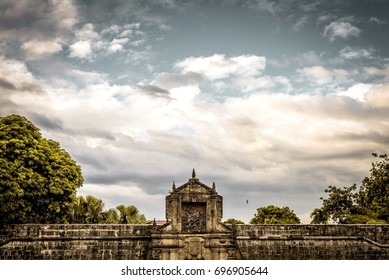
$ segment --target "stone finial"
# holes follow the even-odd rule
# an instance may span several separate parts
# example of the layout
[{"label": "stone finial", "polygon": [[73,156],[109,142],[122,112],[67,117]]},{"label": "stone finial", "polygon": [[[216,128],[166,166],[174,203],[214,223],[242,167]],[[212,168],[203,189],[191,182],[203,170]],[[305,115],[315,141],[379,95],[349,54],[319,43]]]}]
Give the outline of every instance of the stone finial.
[{"label": "stone finial", "polygon": [[192,179],[195,179],[196,177],[195,169],[193,167],[192,175]]},{"label": "stone finial", "polygon": [[173,181],[172,190],[175,191],[176,190],[175,181]]},{"label": "stone finial", "polygon": [[152,224],[155,228],[156,224],[156,219],[154,217],[153,224]]},{"label": "stone finial", "polygon": [[212,190],[214,190],[215,192],[216,188],[215,183],[214,181],[212,185]]}]

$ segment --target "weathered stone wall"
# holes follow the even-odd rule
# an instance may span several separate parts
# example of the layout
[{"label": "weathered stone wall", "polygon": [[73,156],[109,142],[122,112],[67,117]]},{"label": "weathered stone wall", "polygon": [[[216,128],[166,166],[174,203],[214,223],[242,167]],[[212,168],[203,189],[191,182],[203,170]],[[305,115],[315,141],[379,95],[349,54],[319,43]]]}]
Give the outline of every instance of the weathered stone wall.
[{"label": "weathered stone wall", "polygon": [[235,232],[237,247],[242,259],[335,259],[339,260],[346,259],[389,259],[389,225],[236,225]]},{"label": "weathered stone wall", "polygon": [[[0,231],[0,259],[122,259],[143,259],[152,258],[154,251],[166,246],[170,253],[169,258],[174,259],[177,251],[179,248],[172,243],[167,242],[174,237],[179,239],[181,235],[170,234],[167,239],[166,233],[160,233],[151,225],[98,225],[70,224],[68,225],[11,225]],[[389,259],[389,225],[238,225],[232,226],[231,239],[228,244],[236,247],[236,259],[379,259]],[[217,233],[208,233],[206,237],[215,240],[219,240]],[[194,241],[202,238],[197,234],[195,240],[191,238],[190,234],[186,234],[185,240]],[[206,247],[213,244],[205,244]],[[230,258],[234,258],[226,254]]]},{"label": "weathered stone wall", "polygon": [[90,259],[94,260],[103,259],[145,259],[147,256],[147,250],[150,242],[151,230],[152,225],[90,225],[78,224],[56,225],[45,225],[28,224],[24,225],[12,225],[0,231],[0,259],[59,259],[63,260],[72,259]]}]

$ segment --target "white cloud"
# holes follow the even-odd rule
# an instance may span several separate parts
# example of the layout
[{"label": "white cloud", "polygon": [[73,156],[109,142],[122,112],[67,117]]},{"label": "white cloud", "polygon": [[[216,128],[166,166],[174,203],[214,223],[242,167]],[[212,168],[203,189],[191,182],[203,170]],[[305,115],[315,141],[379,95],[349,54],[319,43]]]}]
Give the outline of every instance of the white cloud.
[{"label": "white cloud", "polygon": [[376,85],[371,88],[365,95],[365,99],[366,103],[369,107],[376,108],[384,108],[385,110],[389,110],[389,84],[384,84],[380,85]]},{"label": "white cloud", "polygon": [[81,41],[89,41],[94,39],[98,39],[100,37],[99,34],[94,31],[94,25],[90,23],[86,23],[88,24],[84,24],[81,29],[77,30],[75,33],[76,38]]},{"label": "white cloud", "polygon": [[81,82],[83,86],[85,86],[95,84],[105,84],[107,83],[106,79],[106,75],[101,74],[96,72],[89,72],[83,71],[76,69],[74,69],[70,71],[67,71],[67,74],[72,77],[72,81],[74,79]]},{"label": "white cloud", "polygon": [[323,33],[323,37],[328,37],[330,41],[334,41],[337,38],[347,39],[351,37],[359,37],[361,30],[357,27],[348,22],[340,21],[334,21],[327,25],[324,29]]},{"label": "white cloud", "polygon": [[314,51],[309,51],[298,55],[295,60],[300,64],[307,65],[319,65],[323,63],[323,58],[322,60],[321,54],[318,54]]},{"label": "white cloud", "polygon": [[254,76],[260,74],[265,69],[266,63],[265,57],[263,57],[252,55],[246,55],[228,58],[220,54],[214,54],[213,56],[205,57],[190,57],[176,63],[175,67],[179,68],[186,72],[193,72],[198,73],[211,80],[223,79],[233,75],[238,76]]},{"label": "white cloud", "polygon": [[129,40],[128,38],[122,38],[120,39],[115,39],[110,42],[110,47],[109,45],[108,51],[112,53],[115,53],[119,51],[123,50],[124,46]]},{"label": "white cloud", "polygon": [[386,21],[384,20],[379,19],[375,17],[370,17],[370,21],[373,22],[378,23],[376,24],[381,25],[386,24]]},{"label": "white cloud", "polygon": [[92,53],[91,44],[89,41],[79,41],[71,45],[70,46],[70,52],[69,56],[71,57],[82,58],[88,58],[90,57]]},{"label": "white cloud", "polygon": [[[242,97],[227,98],[221,102],[211,101],[195,82],[190,81],[194,76],[173,77],[173,88],[169,90],[170,98],[161,98],[144,92],[141,88],[124,85],[111,85],[105,76],[98,73],[74,70],[73,78],[84,80],[84,86],[78,89],[45,85],[47,96],[14,95],[12,100],[26,113],[44,113],[48,119],[57,119],[63,126],[54,131],[43,128],[44,135],[59,142],[82,166],[86,182],[80,193],[99,196],[110,205],[116,205],[123,200],[123,194],[134,192],[133,201],[139,208],[144,205],[149,218],[157,215],[164,206],[163,198],[167,193],[173,179],[184,183],[194,166],[203,182],[215,180],[220,192],[225,197],[225,209],[231,213],[238,211],[247,219],[252,213],[243,213],[237,201],[243,196],[251,194],[252,200],[261,199],[262,203],[286,203],[297,212],[306,213],[316,202],[304,206],[298,205],[304,199],[317,199],[328,184],[348,185],[363,177],[369,168],[371,152],[385,149],[384,139],[389,138],[386,119],[382,117],[384,106],[389,107],[387,86],[369,88],[361,83],[351,87],[343,94],[323,96],[276,94],[259,92]],[[25,81],[36,82],[23,64],[12,61],[2,61],[2,77],[11,71],[19,73]],[[356,102],[348,96],[355,97],[362,92],[365,97],[365,102]],[[161,208],[152,208],[149,204],[142,204],[143,200],[151,200]],[[188,83],[175,84],[176,79],[189,79]],[[333,71],[327,69],[324,73],[331,78]],[[14,83],[19,79],[15,75],[9,82]]]},{"label": "white cloud", "polygon": [[28,69],[25,63],[16,60],[0,57],[0,79],[1,81],[0,86],[7,88],[8,90],[12,90],[16,92],[32,92],[30,93],[42,92],[42,84],[39,80],[34,77]]},{"label": "white cloud", "polygon": [[25,42],[21,45],[21,49],[22,49],[25,56],[26,60],[36,60],[61,51],[63,49],[62,48],[61,44],[55,41],[39,41],[33,40],[35,41],[29,41]]},{"label": "white cloud", "polygon": [[146,60],[152,56],[150,49],[149,51],[150,45],[140,50],[138,48],[147,42],[147,37],[146,33],[140,30],[141,23],[134,23],[122,25],[112,25],[103,29],[99,33],[95,31],[95,25],[88,23],[83,25],[80,29],[75,31],[75,37],[79,40],[71,45],[70,46],[70,53],[69,57],[94,59],[121,52],[126,52],[126,60],[130,60],[134,61],[141,60]]},{"label": "white cloud", "polygon": [[344,91],[337,92],[337,95],[342,96],[346,96],[354,99],[361,102],[365,101],[365,96],[373,86],[372,84],[367,84],[359,83],[350,87]]},{"label": "white cloud", "polygon": [[299,18],[296,23],[292,26],[292,30],[297,32],[303,29],[303,27],[307,25],[309,23],[309,19],[311,19],[307,16],[303,16]]},{"label": "white cloud", "polygon": [[317,22],[319,24],[326,23],[324,22],[329,22],[335,19],[335,16],[330,14],[326,14],[328,15],[322,15],[318,17]]},{"label": "white cloud", "polygon": [[77,8],[72,0],[57,1],[51,0],[50,1],[40,0],[32,1],[24,0],[16,1],[6,0],[0,2],[0,8],[3,12],[0,18],[0,40],[6,41],[4,50],[15,55],[15,52],[21,51],[27,59],[34,60],[46,57],[61,50],[62,46],[68,44],[73,32],[72,29],[78,21],[78,13]]},{"label": "white cloud", "polygon": [[252,9],[261,11],[268,12],[273,15],[274,15],[280,10],[280,6],[275,2],[267,0],[258,0],[250,2],[246,5],[248,5],[250,9]]},{"label": "white cloud", "polygon": [[313,66],[311,67],[306,67],[297,70],[297,73],[301,75],[304,79],[307,79],[314,83],[321,85],[327,84],[336,80],[337,81],[344,81],[348,78],[349,74],[346,70],[340,69],[328,69],[322,66]]},{"label": "white cloud", "polygon": [[359,49],[346,46],[340,52],[340,57],[346,59],[350,60],[353,59],[368,58],[372,58],[372,52],[371,50],[363,49],[364,48]]},{"label": "white cloud", "polygon": [[[235,87],[240,89],[244,92],[251,92],[260,89],[267,89],[274,88],[281,85],[283,92],[288,92],[291,90],[292,86],[290,82],[286,77],[280,76],[273,77],[271,76],[251,77],[240,76],[235,79],[232,83]],[[230,85],[226,85],[227,88]]]},{"label": "white cloud", "polygon": [[389,65],[385,65],[384,68],[372,67],[365,67],[364,70],[365,73],[370,76],[382,76],[388,78],[389,78]]},{"label": "white cloud", "polygon": [[[241,92],[252,92],[259,89],[268,89],[278,87],[280,87],[287,92],[292,88],[291,83],[286,77],[280,76],[273,77],[271,76],[262,74],[266,66],[266,58],[261,56],[247,55],[232,57],[227,57],[224,55],[217,54],[207,57],[190,57],[180,61],[175,64],[175,67],[183,71],[184,73],[178,75],[186,75],[186,73],[191,73],[200,77],[203,77],[209,81],[214,88],[218,91],[229,89],[235,89]],[[160,82],[160,78],[156,82]]]}]

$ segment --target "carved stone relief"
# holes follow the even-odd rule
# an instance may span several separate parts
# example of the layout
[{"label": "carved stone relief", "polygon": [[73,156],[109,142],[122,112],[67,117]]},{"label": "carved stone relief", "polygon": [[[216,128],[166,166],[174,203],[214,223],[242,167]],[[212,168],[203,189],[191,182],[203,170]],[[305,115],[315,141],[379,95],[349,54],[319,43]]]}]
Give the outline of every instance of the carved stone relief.
[{"label": "carved stone relief", "polygon": [[198,233],[205,232],[206,228],[206,204],[204,203],[183,203],[182,206],[182,230],[183,232],[194,233]]}]

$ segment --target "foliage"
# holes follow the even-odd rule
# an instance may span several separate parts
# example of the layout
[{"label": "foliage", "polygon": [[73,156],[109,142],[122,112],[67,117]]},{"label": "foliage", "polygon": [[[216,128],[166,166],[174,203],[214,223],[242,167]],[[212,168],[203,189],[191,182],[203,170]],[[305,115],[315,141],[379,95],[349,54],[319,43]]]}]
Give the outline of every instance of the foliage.
[{"label": "foliage", "polygon": [[89,195],[84,198],[83,196],[78,196],[74,199],[72,207],[72,218],[71,222],[76,223],[99,223],[104,220],[102,210],[103,212],[104,202],[100,199],[90,195]]},{"label": "foliage", "polygon": [[386,154],[378,156],[375,152],[372,156],[381,158],[380,161],[372,163],[372,167],[370,177],[365,177],[362,182],[362,186],[358,189],[355,183],[350,187],[339,188],[334,186],[330,186],[324,191],[329,194],[327,199],[320,198],[323,202],[322,207],[314,209],[311,215],[312,220],[311,223],[316,224],[325,224],[330,222],[342,224],[351,224],[382,223],[389,223],[389,160]]},{"label": "foliage", "polygon": [[235,224],[233,223],[238,224],[244,224],[244,222],[240,220],[238,220],[234,218],[230,218],[225,221],[223,222],[226,224]]},{"label": "foliage", "polygon": [[138,208],[133,205],[126,206],[124,205],[119,205],[115,208],[118,209],[120,214],[119,219],[119,223],[124,224],[143,224],[147,222],[145,216],[142,214],[140,214]]},{"label": "foliage", "polygon": [[85,198],[82,196],[77,196],[74,200],[72,205],[72,209],[71,214],[72,212],[71,218],[72,218],[71,222],[76,223],[86,223],[86,217],[87,207]]},{"label": "foliage", "polygon": [[111,208],[106,211],[103,211],[104,203],[102,200],[90,195],[89,195],[84,198],[83,196],[77,196],[74,201],[72,207],[72,218],[71,222],[76,223],[80,223],[95,224],[99,223],[114,224],[141,224],[146,223],[146,219],[144,215],[139,213],[139,210],[135,206],[131,205],[127,206],[123,205],[119,205],[115,208]]},{"label": "foliage", "polygon": [[373,153],[373,156],[382,160],[372,163],[372,167],[370,177],[365,177],[362,183],[359,198],[359,204],[374,213],[375,217],[379,220],[383,220],[389,223],[389,159],[386,154],[380,155]]},{"label": "foliage", "polygon": [[65,150],[60,147],[59,143],[43,138],[38,128],[26,118],[18,115],[12,115],[0,118],[0,217],[0,224],[21,223],[60,223],[65,222],[69,219],[70,209],[76,193],[76,189],[82,185],[83,181],[81,169]]},{"label": "foliage", "polygon": [[113,208],[110,209],[103,213],[104,219],[104,223],[111,224],[118,224],[119,222],[119,215],[117,210]]},{"label": "foliage", "polygon": [[257,212],[251,220],[249,224],[299,224],[300,220],[294,212],[293,210],[289,209],[289,207],[280,207],[271,205],[264,207],[257,208]]}]

